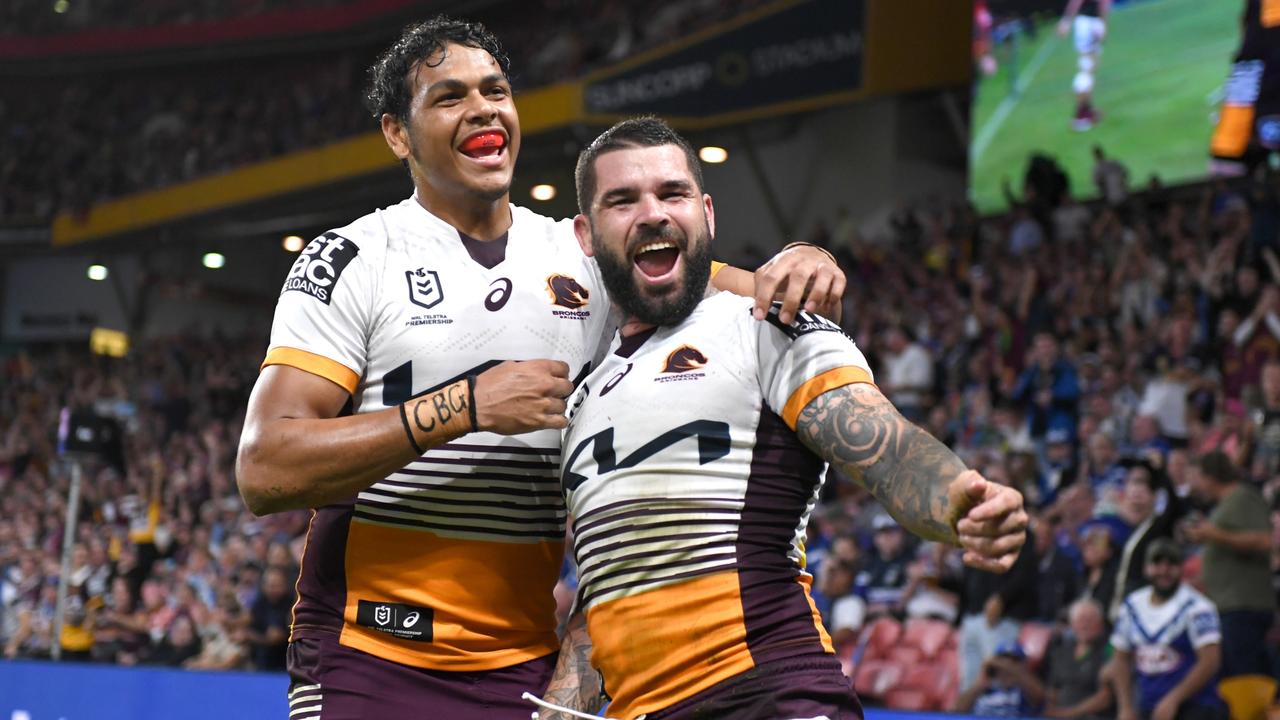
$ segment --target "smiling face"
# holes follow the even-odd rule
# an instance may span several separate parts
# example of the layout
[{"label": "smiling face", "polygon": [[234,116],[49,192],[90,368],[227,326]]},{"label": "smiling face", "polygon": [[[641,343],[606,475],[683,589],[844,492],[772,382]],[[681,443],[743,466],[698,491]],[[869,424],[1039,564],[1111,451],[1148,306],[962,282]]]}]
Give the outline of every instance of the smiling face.
[{"label": "smiling face", "polygon": [[409,165],[421,203],[433,212],[448,220],[456,213],[471,213],[504,203],[509,190],[520,142],[519,123],[509,83],[495,59],[484,49],[451,43],[413,68],[408,79],[412,95],[406,120],[390,114],[382,115],[382,129],[392,151]]},{"label": "smiling face", "polygon": [[1183,568],[1179,557],[1166,555],[1158,555],[1145,562],[1145,574],[1155,593],[1161,598],[1171,597],[1177,590],[1181,583]]},{"label": "smiling face", "polygon": [[575,231],[586,255],[596,257],[609,294],[629,316],[647,324],[666,325],[678,323],[690,314],[704,294],[710,271],[710,243],[714,233],[714,212],[710,196],[703,194],[689,167],[684,151],[674,144],[645,147],[628,147],[603,153],[595,159],[595,186],[586,215],[575,217]]}]

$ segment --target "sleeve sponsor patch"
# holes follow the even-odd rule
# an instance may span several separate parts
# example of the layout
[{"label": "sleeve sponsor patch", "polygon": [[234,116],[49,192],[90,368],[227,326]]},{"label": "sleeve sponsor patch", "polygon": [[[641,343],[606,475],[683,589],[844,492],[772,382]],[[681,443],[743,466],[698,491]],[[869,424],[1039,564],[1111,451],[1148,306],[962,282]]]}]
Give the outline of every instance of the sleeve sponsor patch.
[{"label": "sleeve sponsor patch", "polygon": [[779,329],[792,340],[814,332],[832,332],[843,333],[842,327],[826,318],[804,310],[798,311],[794,320],[789,324],[784,323],[778,318],[782,303],[774,301],[766,316],[768,322]]},{"label": "sleeve sponsor patch", "polygon": [[326,304],[330,304],[334,289],[342,272],[359,253],[359,248],[354,242],[333,232],[327,232],[313,240],[304,248],[290,270],[282,291],[299,291],[312,296]]},{"label": "sleeve sponsor patch", "polygon": [[1220,629],[1219,620],[1216,613],[1211,611],[1206,610],[1192,615],[1190,619],[1191,630],[1193,638],[1202,638],[1208,636],[1215,636],[1220,634]]}]

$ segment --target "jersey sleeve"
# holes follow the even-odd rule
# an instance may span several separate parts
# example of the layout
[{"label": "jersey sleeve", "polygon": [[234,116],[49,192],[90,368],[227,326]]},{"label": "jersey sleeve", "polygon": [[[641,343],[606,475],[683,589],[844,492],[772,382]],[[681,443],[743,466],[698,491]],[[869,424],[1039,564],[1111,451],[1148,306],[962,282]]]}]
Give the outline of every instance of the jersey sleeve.
[{"label": "jersey sleeve", "polygon": [[768,406],[784,420],[788,427],[794,430],[800,413],[813,399],[830,390],[854,383],[874,383],[873,375],[862,353],[838,325],[825,318],[802,310],[790,324],[783,323],[778,317],[781,304],[775,302],[763,322],[755,322],[758,339],[758,379]]},{"label": "jersey sleeve", "polygon": [[368,239],[357,241],[336,232],[327,232],[310,242],[299,255],[287,276],[276,306],[268,352],[262,366],[278,364],[291,366],[325,378],[354,394],[366,366],[367,346],[381,257]]},{"label": "jersey sleeve", "polygon": [[1122,606],[1110,639],[1110,645],[1115,651],[1129,652],[1134,648],[1131,640],[1132,626],[1131,606],[1127,602]]},{"label": "jersey sleeve", "polygon": [[1189,636],[1192,646],[1198,649],[1209,645],[1221,643],[1221,628],[1218,614],[1215,607],[1207,601],[1198,603],[1191,609],[1187,627]]}]

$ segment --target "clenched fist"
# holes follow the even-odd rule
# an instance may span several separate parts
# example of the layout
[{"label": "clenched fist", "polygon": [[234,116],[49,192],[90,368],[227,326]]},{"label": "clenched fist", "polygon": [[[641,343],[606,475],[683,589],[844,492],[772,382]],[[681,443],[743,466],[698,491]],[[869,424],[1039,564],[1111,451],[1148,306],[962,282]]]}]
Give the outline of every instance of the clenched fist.
[{"label": "clenched fist", "polygon": [[961,484],[970,509],[957,523],[956,528],[964,555],[964,562],[974,568],[1000,573],[1010,570],[1025,541],[1028,517],[1023,507],[1023,496],[1015,489],[988,481],[975,471],[967,470],[958,477],[956,482]]},{"label": "clenched fist", "polygon": [[507,361],[476,376],[474,391],[477,429],[507,435],[513,435],[546,428],[564,428],[567,423],[565,416],[567,396],[573,391],[568,364],[559,361],[541,359],[525,361]]}]

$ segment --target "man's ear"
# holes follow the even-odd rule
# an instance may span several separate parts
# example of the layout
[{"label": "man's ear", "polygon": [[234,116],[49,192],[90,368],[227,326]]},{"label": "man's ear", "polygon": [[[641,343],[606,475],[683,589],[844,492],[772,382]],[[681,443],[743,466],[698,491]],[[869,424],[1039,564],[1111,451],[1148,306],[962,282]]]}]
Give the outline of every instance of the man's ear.
[{"label": "man's ear", "polygon": [[400,160],[407,160],[411,155],[411,149],[408,136],[408,129],[397,117],[389,113],[384,113],[381,117],[381,128],[387,145]]},{"label": "man's ear", "polygon": [[588,257],[594,257],[592,242],[592,232],[590,219],[585,214],[579,214],[575,216],[573,223],[575,236],[584,254]]},{"label": "man's ear", "polygon": [[709,194],[703,193],[704,210],[711,239],[714,239],[716,230],[715,225],[714,209],[712,199]]}]

